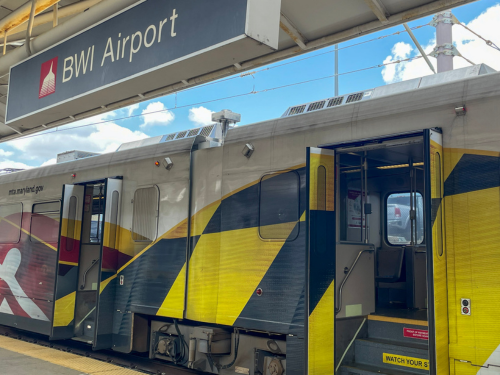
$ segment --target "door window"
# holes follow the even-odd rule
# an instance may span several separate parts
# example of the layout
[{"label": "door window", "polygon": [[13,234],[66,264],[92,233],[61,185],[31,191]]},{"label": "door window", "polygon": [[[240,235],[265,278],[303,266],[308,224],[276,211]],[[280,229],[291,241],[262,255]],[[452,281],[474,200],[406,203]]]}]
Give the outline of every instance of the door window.
[{"label": "door window", "polygon": [[[388,196],[386,202],[386,233],[388,243],[392,245],[408,245],[411,241],[411,207],[412,205],[410,192],[405,192],[401,193],[393,193]],[[424,225],[423,198],[420,193],[416,193],[414,210],[415,214],[416,227],[416,239],[417,244],[421,244],[424,239]]]}]

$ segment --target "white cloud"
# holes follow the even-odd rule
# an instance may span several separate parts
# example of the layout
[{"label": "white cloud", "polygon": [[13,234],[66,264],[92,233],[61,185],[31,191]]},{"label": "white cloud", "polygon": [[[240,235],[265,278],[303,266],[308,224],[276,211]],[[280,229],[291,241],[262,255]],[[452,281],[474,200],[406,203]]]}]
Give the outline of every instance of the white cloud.
[{"label": "white cloud", "polygon": [[0,149],[0,157],[8,157],[13,155],[13,152],[9,151],[6,151],[2,149]]},{"label": "white cloud", "polygon": [[144,122],[140,127],[145,128],[151,126],[166,126],[170,124],[175,118],[174,113],[168,110],[162,102],[155,102],[148,104],[147,108],[142,111]]},{"label": "white cloud", "polygon": [[126,108],[128,115],[128,116],[132,116],[137,109],[139,109],[140,105],[139,103],[135,104],[134,104]]},{"label": "white cloud", "polygon": [[0,162],[0,170],[3,169],[9,168],[18,169],[29,169],[33,168],[33,167],[20,162],[9,160],[5,160]]},{"label": "white cloud", "polygon": [[53,158],[41,164],[42,168],[44,166],[53,165],[57,163],[57,158]]},{"label": "white cloud", "polygon": [[[500,70],[500,52],[486,45],[484,41],[459,25],[453,25],[453,38],[459,52],[464,56],[476,64],[484,63],[496,70]],[[382,77],[386,83],[391,83],[410,79],[432,74],[424,59],[420,59],[422,58],[408,62],[387,66],[382,71]],[[500,34],[497,32],[500,21],[500,3],[489,8],[469,23],[465,25],[485,38],[494,42],[496,45],[500,45]],[[384,60],[384,63],[412,57],[420,56],[420,53],[416,54],[417,50],[407,43],[399,42],[392,47],[391,55]],[[470,64],[461,57],[454,57],[454,68],[456,69],[470,66]],[[431,52],[436,44],[435,37],[422,47],[427,54]],[[437,71],[435,58],[430,57],[431,62]]]},{"label": "white cloud", "polygon": [[204,126],[209,125],[213,123],[212,118],[212,113],[215,113],[214,112],[202,106],[198,107],[194,107],[189,110],[189,115],[188,117],[190,121],[194,123],[198,126]]},{"label": "white cloud", "polygon": [[84,120],[59,128],[60,129],[76,127],[81,125],[96,124],[65,131],[49,131],[45,134],[23,138],[9,142],[7,144],[20,152],[19,159],[31,160],[35,163],[38,162],[43,165],[48,165],[57,154],[68,151],[78,150],[101,153],[114,152],[123,143],[129,142],[149,137],[141,131],[134,131],[118,125],[112,122],[97,124],[105,118],[109,118],[109,115],[103,115]]}]

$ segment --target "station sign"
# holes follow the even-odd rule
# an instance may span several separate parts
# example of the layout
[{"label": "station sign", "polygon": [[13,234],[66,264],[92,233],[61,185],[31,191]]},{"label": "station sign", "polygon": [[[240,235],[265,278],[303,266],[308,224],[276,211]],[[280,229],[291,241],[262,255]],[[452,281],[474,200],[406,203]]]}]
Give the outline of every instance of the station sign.
[{"label": "station sign", "polygon": [[157,89],[271,53],[278,48],[281,0],[144,0],[48,49],[37,54],[11,68],[6,118],[6,123],[27,128],[43,125],[116,102],[148,93]]}]

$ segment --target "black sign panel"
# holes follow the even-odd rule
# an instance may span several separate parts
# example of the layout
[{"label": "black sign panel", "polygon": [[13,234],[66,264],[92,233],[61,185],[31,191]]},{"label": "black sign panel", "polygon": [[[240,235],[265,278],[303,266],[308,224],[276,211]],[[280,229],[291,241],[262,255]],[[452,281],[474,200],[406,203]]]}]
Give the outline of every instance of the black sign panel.
[{"label": "black sign panel", "polygon": [[109,19],[11,68],[6,122],[10,123],[48,108],[54,107],[72,99],[78,98],[131,79],[217,47],[245,37],[248,0],[146,0]]}]

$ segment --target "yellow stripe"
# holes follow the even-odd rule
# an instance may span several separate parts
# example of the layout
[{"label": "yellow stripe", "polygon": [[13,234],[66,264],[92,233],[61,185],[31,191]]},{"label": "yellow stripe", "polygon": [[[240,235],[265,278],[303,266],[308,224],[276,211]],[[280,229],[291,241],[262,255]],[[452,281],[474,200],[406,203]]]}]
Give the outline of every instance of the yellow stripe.
[{"label": "yellow stripe", "polygon": [[117,277],[117,275],[116,274],[101,282],[100,287],[100,294],[102,293],[105,288],[110,282],[111,281]]},{"label": "yellow stripe", "polygon": [[53,327],[65,327],[69,325],[74,318],[76,292],[72,293],[59,299],[55,303],[54,312],[54,316]]},{"label": "yellow stripe", "polygon": [[181,271],[178,275],[168,294],[157,313],[158,316],[160,316],[183,319],[185,292],[186,270],[185,263]]},{"label": "yellow stripe", "polygon": [[335,373],[334,364],[334,322],[335,318],[334,309],[334,280],[329,287],[312,313],[309,317],[309,336],[308,340],[309,344],[308,353],[308,375],[322,375]]},{"label": "yellow stripe", "polygon": [[424,326],[428,326],[428,322],[426,321],[410,319],[397,318],[377,315],[368,315],[368,320],[377,321],[396,323],[402,324],[415,325]]},{"label": "yellow stripe", "polygon": [[[14,353],[19,353],[29,357],[34,358],[83,373],[90,375],[137,375],[139,372],[114,365],[101,361],[54,349],[51,349],[43,346],[21,341],[7,337],[0,336],[0,347]],[[18,373],[24,373],[22,369]]]},{"label": "yellow stripe", "polygon": [[78,263],[63,261],[59,261],[59,264],[74,266],[78,266],[79,265]]}]

